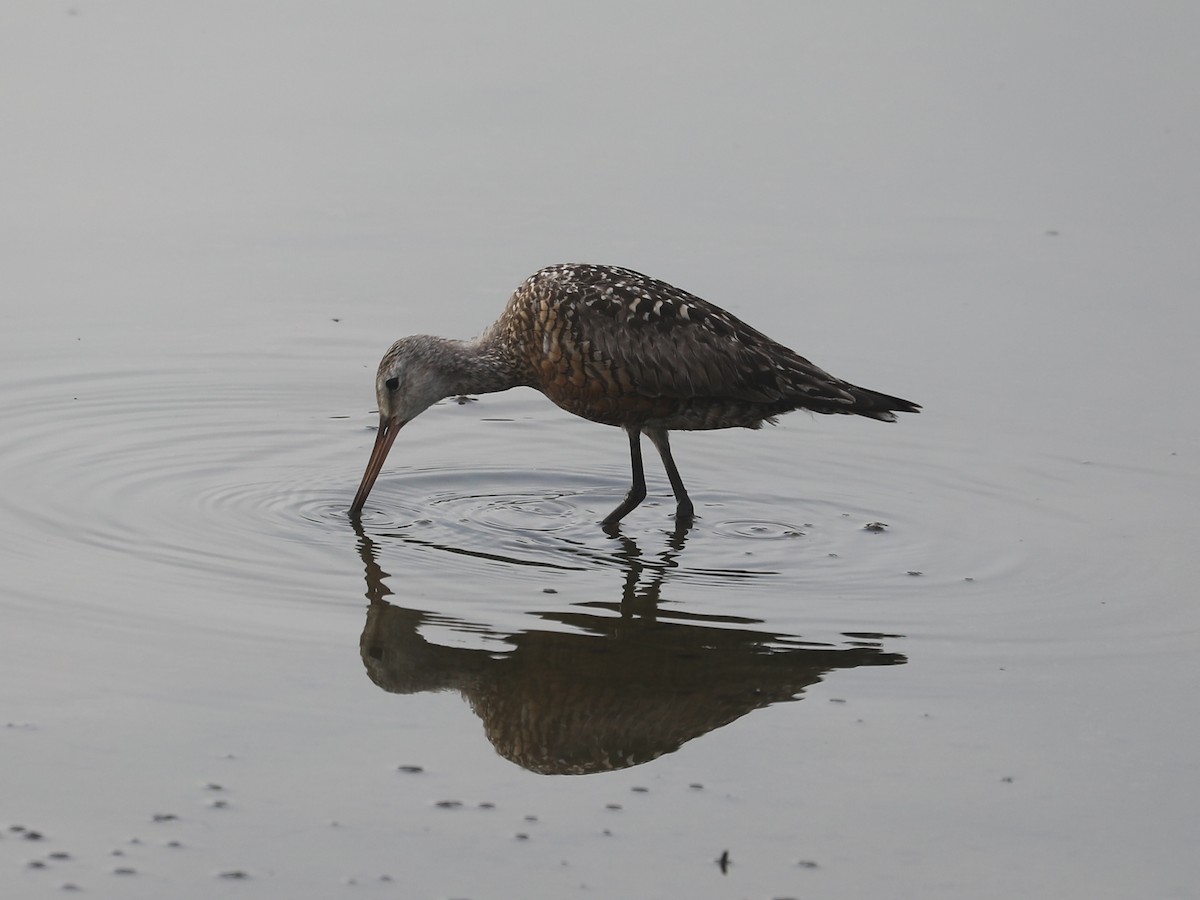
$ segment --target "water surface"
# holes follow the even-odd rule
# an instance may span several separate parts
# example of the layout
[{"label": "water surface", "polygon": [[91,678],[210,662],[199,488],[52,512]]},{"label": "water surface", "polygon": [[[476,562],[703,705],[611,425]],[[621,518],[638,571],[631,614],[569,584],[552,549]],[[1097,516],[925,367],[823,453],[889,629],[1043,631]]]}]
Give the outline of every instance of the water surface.
[{"label": "water surface", "polygon": [[[13,182],[0,222],[7,253],[0,358],[1,731],[0,880],[6,896],[58,895],[65,886],[111,897],[309,896],[620,897],[1185,897],[1194,889],[1196,570],[1190,523],[1200,497],[1189,371],[1195,322],[1196,128],[1180,87],[1198,76],[1185,24],[1157,12],[906,8],[760,10],[752,17],[690,7],[567,12],[533,5],[468,17],[440,9],[257,3],[175,10],[131,2],[61,8],[18,3],[0,34]],[[672,443],[699,517],[678,530],[666,477],[649,463],[650,498],[611,535],[596,524],[627,490],[627,443],[618,431],[571,418],[528,389],[437,405],[404,429],[358,527],[345,516],[373,438],[373,367],[392,338],[414,331],[469,337],[490,322],[519,281],[542,264],[573,259],[631,265],[716,301],[844,378],[925,404],[896,425],[793,413],[774,429],[679,435]]]}]

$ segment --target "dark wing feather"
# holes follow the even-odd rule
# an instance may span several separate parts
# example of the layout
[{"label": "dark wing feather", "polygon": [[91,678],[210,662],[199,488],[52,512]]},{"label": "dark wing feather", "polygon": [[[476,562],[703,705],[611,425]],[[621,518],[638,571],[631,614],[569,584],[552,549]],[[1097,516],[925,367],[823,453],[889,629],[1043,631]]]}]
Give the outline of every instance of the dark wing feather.
[{"label": "dark wing feather", "polygon": [[853,412],[856,400],[851,387],[719,307],[674,286],[627,269],[592,265],[561,265],[542,270],[534,278],[548,283],[546,295],[555,297],[576,345],[596,355],[641,396],[692,399],[708,398],[807,408],[820,412]]}]

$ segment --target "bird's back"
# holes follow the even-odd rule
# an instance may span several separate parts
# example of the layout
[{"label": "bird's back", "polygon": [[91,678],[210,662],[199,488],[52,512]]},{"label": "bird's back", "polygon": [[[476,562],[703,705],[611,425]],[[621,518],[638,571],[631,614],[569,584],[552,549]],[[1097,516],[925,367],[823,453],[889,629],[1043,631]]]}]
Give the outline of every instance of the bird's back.
[{"label": "bird's back", "polygon": [[891,410],[915,411],[915,404],[854,386],[834,377],[721,308],[672,285],[627,269],[603,265],[563,264],[540,269],[519,287],[495,328],[528,375],[528,381],[564,409],[594,421],[628,427],[652,426],[670,429],[755,428],[775,416],[800,407],[823,413],[850,413],[892,420]]}]

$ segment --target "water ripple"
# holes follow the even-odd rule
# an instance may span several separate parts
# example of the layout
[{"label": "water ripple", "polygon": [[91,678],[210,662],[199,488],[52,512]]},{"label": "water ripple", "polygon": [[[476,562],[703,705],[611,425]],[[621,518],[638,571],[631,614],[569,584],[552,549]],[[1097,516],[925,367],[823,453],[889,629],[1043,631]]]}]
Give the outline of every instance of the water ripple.
[{"label": "water ripple", "polygon": [[[686,436],[676,449],[697,506],[697,520],[686,532],[675,529],[672,499],[661,473],[650,472],[650,498],[612,535],[597,526],[628,487],[622,440],[611,430],[607,442],[578,441],[558,411],[522,416],[520,401],[507,401],[517,413],[485,419],[471,407],[437,409],[410,430],[372,495],[361,523],[408,591],[443,595],[448,587],[477,603],[544,590],[613,591],[633,573],[665,596],[746,609],[784,590],[848,600],[883,601],[973,582],[996,591],[1019,589],[1035,560],[1043,587],[1111,579],[1114,566],[1054,555],[1055,531],[1082,525],[1053,491],[1061,460],[1022,461],[1019,477],[1029,493],[1013,494],[1013,464],[954,447],[930,448],[907,436],[881,448],[849,432],[837,440],[805,440],[803,471],[794,465],[801,436],[726,434],[708,444],[717,449],[697,461]],[[294,597],[346,603],[344,576],[357,538],[345,511],[370,445],[369,415],[308,401],[294,389],[294,372],[238,377],[206,360],[193,366],[50,376],[10,385],[0,457],[11,486],[0,499],[7,552],[19,554],[32,541],[51,540],[122,556],[148,579],[194,578],[236,594],[269,585]],[[524,448],[509,464],[490,463],[504,447]],[[754,471],[743,464],[754,453]]]}]

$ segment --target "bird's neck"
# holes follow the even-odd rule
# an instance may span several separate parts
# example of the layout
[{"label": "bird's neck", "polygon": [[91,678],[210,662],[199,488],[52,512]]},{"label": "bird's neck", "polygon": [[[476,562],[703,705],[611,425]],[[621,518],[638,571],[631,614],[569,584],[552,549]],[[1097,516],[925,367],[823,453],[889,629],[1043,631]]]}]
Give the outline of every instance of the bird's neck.
[{"label": "bird's neck", "polygon": [[444,370],[448,380],[449,396],[488,393],[502,391],[527,383],[518,366],[503,343],[494,339],[488,332],[473,341],[446,341],[444,358],[446,363]]}]

